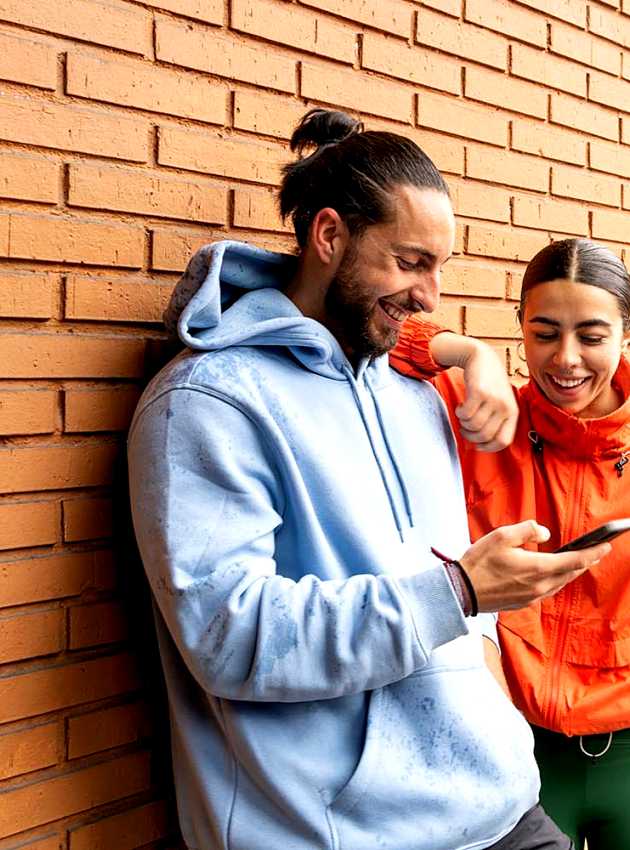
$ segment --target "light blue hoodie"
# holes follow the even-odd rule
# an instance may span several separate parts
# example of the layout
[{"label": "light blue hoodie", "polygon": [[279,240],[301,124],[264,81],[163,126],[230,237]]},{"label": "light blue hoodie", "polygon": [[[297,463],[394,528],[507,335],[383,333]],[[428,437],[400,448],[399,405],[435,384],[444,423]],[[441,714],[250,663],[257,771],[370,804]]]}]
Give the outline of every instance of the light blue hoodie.
[{"label": "light blue hoodie", "polygon": [[395,374],[384,356],[353,370],[333,336],[320,324],[303,316],[278,287],[291,275],[296,260],[230,241],[207,247],[193,259],[172,300],[181,340],[189,347],[153,380],[139,404],[130,435],[130,479],[136,534],[155,599],[160,645],[170,698],[173,752],[181,825],[190,850],[458,850],[487,847],[506,834],[537,800],[539,787],[529,728],[484,666],[481,635],[485,617],[465,621],[442,566],[428,551],[431,545],[457,558],[469,545],[459,467],[445,409],[432,386]]}]

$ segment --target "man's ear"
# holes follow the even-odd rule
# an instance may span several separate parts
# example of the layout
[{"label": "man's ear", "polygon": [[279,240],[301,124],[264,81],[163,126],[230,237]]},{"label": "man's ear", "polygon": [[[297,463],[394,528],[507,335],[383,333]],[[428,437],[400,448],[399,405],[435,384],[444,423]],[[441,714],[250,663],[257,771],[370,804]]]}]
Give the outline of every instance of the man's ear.
[{"label": "man's ear", "polygon": [[310,235],[311,245],[322,265],[330,265],[337,266],[344,254],[348,243],[349,235],[348,228],[335,209],[327,207],[318,211],[311,224]]}]

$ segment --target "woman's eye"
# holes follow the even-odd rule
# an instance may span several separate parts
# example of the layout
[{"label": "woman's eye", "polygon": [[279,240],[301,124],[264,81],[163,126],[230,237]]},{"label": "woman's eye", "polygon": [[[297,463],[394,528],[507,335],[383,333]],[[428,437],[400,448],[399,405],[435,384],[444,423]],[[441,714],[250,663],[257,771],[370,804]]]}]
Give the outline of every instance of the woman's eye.
[{"label": "woman's eye", "polygon": [[545,342],[548,341],[552,341],[556,339],[556,334],[552,333],[536,333],[535,336],[536,340]]},{"label": "woman's eye", "polygon": [[580,338],[582,342],[588,345],[598,345],[605,341],[605,337],[599,336],[584,336]]}]

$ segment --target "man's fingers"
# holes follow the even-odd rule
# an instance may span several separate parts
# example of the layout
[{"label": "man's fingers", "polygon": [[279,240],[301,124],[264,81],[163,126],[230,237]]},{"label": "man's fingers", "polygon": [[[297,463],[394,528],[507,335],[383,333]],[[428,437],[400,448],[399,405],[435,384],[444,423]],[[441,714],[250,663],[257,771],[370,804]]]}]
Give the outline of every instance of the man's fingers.
[{"label": "man's fingers", "polygon": [[503,526],[491,533],[499,534],[508,546],[515,547],[520,547],[528,543],[542,543],[547,541],[550,536],[549,530],[532,519],[531,519],[507,526]]},{"label": "man's fingers", "polygon": [[611,551],[611,547],[609,543],[602,543],[583,550],[561,553],[540,553],[540,557],[549,562],[548,567],[550,575],[560,575],[566,573],[580,573],[594,566]]}]

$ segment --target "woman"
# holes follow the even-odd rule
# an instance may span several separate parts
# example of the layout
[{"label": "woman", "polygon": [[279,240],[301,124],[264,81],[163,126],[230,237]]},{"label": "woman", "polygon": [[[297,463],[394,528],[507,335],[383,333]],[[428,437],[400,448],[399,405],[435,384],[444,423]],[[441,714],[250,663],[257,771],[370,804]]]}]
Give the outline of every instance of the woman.
[{"label": "woman", "polygon": [[[459,418],[467,393],[460,373],[444,372],[433,378],[454,423],[465,483],[471,535],[475,540],[495,527],[533,516],[552,531],[546,548],[552,550],[604,522],[630,515],[630,367],[623,355],[630,336],[630,277],[622,262],[612,252],[585,239],[571,239],[550,244],[532,259],[524,276],[519,314],[530,381],[514,392],[520,415],[513,443],[501,452],[487,453],[461,437]],[[534,727],[537,756],[541,771],[543,805],[580,849],[588,840],[588,850],[621,850],[630,846],[630,532],[614,541],[612,554],[553,596],[519,611],[501,613],[499,627],[505,671],[514,700]],[[414,319],[407,323],[392,357],[393,365],[406,374],[424,377],[438,373],[441,366],[474,363],[477,375],[496,367],[496,356],[481,342],[449,333]],[[501,416],[494,414],[480,438],[479,425],[485,414],[477,403],[465,413],[468,435],[492,448],[498,432],[506,427]]]}]

